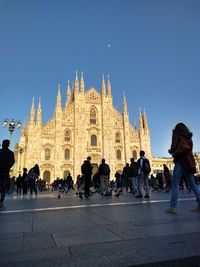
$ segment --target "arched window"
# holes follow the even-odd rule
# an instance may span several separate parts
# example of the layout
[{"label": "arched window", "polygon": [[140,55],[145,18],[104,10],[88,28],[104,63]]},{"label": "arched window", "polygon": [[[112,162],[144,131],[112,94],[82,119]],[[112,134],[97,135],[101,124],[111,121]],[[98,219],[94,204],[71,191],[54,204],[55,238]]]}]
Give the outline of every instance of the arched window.
[{"label": "arched window", "polygon": [[133,150],[132,155],[135,160],[137,159],[137,151],[135,150]]},{"label": "arched window", "polygon": [[49,148],[46,148],[45,151],[45,160],[50,160],[51,152]]},{"label": "arched window", "polygon": [[121,151],[119,150],[117,150],[116,153],[117,160],[121,160]]},{"label": "arched window", "polygon": [[44,171],[43,175],[43,179],[48,183],[50,183],[50,171],[46,171],[48,170]]},{"label": "arched window", "polygon": [[115,142],[117,143],[121,143],[121,137],[120,133],[116,133],[115,136]]},{"label": "arched window", "polygon": [[68,130],[66,130],[64,136],[65,142],[70,142],[70,131]]},{"label": "arched window", "polygon": [[95,135],[91,135],[91,146],[97,146],[97,136]]},{"label": "arched window", "polygon": [[65,149],[65,153],[64,157],[65,155],[65,160],[69,160],[70,158],[70,150],[69,149]]},{"label": "arched window", "polygon": [[91,108],[90,113],[90,124],[96,124],[96,112],[95,108]]}]

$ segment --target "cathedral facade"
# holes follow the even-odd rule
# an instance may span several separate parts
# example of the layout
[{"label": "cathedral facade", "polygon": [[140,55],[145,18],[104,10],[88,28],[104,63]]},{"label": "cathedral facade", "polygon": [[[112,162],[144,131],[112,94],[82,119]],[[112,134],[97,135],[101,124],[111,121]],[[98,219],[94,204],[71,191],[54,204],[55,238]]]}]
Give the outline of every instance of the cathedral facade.
[{"label": "cathedral facade", "polygon": [[94,167],[94,172],[101,161],[103,157],[110,166],[112,180],[116,171],[122,170],[126,162],[130,162],[130,157],[139,158],[139,150],[144,150],[147,157],[151,160],[151,155],[150,136],[147,118],[145,111],[139,113],[139,129],[134,126],[130,125],[126,99],[124,94],[123,105],[123,113],[118,112],[113,105],[113,99],[111,91],[111,84],[108,76],[107,84],[102,78],[101,94],[93,87],[85,91],[83,75],[79,81],[77,72],[73,88],[70,88],[70,81],[68,84],[66,95],[66,101],[63,108],[62,104],[59,84],[54,114],[52,118],[45,124],[42,123],[42,110],[40,100],[36,111],[33,98],[29,122],[23,127],[15,157],[16,157],[15,174],[20,174],[25,166],[28,170],[37,163],[40,167],[40,177],[44,179],[48,182],[51,182],[58,177],[65,178],[69,172],[76,181],[77,175],[81,173],[81,166],[86,157],[91,155],[91,162]]}]

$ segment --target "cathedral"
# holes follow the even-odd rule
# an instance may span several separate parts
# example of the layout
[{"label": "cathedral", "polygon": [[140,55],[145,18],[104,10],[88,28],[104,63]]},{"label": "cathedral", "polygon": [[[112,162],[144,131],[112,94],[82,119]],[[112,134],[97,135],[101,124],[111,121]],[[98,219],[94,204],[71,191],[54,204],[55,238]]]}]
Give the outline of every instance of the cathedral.
[{"label": "cathedral", "polygon": [[42,123],[42,109],[40,100],[36,111],[33,98],[29,121],[24,124],[15,155],[16,160],[15,169],[16,176],[22,172],[25,166],[28,170],[37,163],[40,167],[40,177],[50,183],[58,177],[65,178],[70,172],[74,180],[76,180],[77,175],[81,173],[81,166],[84,160],[90,155],[94,173],[104,157],[111,170],[111,179],[114,179],[114,175],[116,171],[121,171],[126,163],[129,162],[131,157],[138,158],[140,150],[144,150],[147,157],[151,160],[151,155],[150,136],[147,118],[145,111],[139,113],[139,125],[138,129],[130,124],[126,98],[124,94],[123,105],[123,113],[118,112],[113,105],[113,100],[109,75],[107,83],[102,77],[102,84],[101,93],[93,87],[87,90],[85,88],[83,74],[79,80],[77,71],[76,76],[72,88],[70,88],[70,82],[68,82],[65,105],[62,106],[60,87],[58,84],[58,91],[54,113],[53,117],[45,124]]}]

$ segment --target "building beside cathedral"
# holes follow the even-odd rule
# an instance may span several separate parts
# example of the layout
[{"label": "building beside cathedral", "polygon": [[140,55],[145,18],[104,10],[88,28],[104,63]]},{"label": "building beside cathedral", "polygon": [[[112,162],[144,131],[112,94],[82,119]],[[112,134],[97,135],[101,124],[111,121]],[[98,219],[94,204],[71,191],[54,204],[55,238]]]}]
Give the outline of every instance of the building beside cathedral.
[{"label": "building beside cathedral", "polygon": [[52,118],[45,124],[42,123],[42,109],[40,100],[36,111],[33,98],[29,122],[24,125],[15,155],[16,161],[14,172],[17,176],[25,167],[29,169],[37,163],[39,164],[41,173],[40,176],[50,183],[57,177],[64,178],[70,172],[74,179],[81,173],[81,166],[86,157],[91,155],[91,162],[94,168],[100,164],[103,157],[111,167],[111,176],[112,178],[117,170],[122,170],[126,162],[130,162],[130,157],[139,158],[139,150],[145,150],[147,158],[152,159],[151,153],[150,138],[147,117],[145,111],[139,113],[139,130],[134,126],[130,125],[127,103],[125,95],[123,101],[123,113],[118,112],[113,105],[113,99],[111,91],[111,84],[109,78],[106,84],[103,76],[102,83],[101,93],[94,88],[85,90],[83,75],[79,81],[77,72],[73,88],[70,88],[70,82],[68,82],[65,105],[62,107],[60,88],[59,84],[54,114]]}]

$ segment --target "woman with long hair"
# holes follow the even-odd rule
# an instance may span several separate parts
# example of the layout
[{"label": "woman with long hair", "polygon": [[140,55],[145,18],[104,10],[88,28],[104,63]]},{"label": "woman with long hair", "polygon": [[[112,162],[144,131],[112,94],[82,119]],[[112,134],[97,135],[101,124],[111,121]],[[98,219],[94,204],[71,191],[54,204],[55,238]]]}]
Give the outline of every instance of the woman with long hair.
[{"label": "woman with long hair", "polygon": [[171,197],[170,208],[165,211],[172,213],[177,213],[176,209],[178,200],[178,186],[180,178],[184,175],[188,181],[194,194],[195,194],[198,206],[194,209],[192,211],[196,212],[200,212],[200,191],[195,182],[194,172],[196,172],[195,161],[192,151],[193,147],[192,136],[193,135],[188,128],[184,123],[178,123],[173,130],[171,147],[168,152],[173,156],[175,165],[173,172],[172,185],[172,193]]}]

